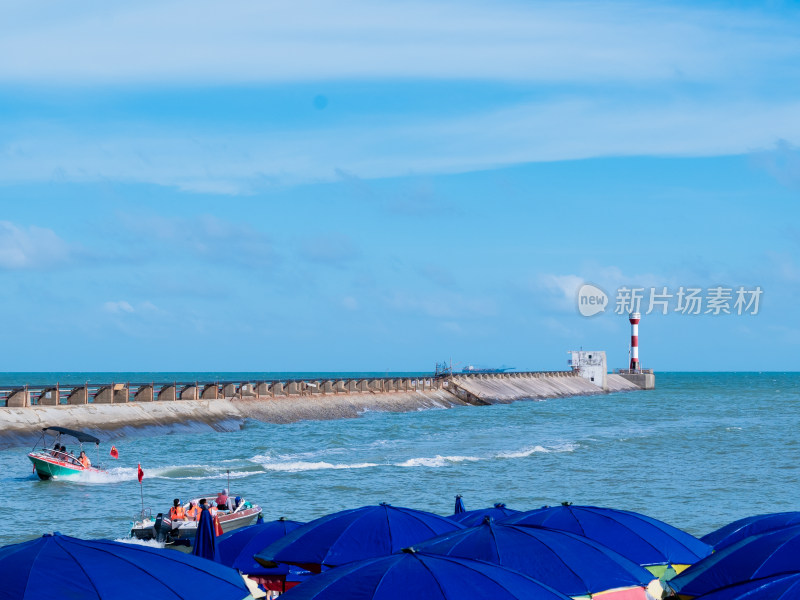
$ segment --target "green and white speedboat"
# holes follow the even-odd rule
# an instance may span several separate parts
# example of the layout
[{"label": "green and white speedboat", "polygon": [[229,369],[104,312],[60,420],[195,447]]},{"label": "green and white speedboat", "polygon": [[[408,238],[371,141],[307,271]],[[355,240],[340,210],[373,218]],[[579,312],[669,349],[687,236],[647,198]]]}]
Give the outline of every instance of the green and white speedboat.
[{"label": "green and white speedboat", "polygon": [[34,470],[40,479],[45,480],[55,477],[60,478],[78,475],[84,472],[93,472],[100,473],[104,470],[94,467],[87,467],[82,464],[75,455],[69,452],[58,450],[54,446],[51,450],[44,445],[45,436],[48,432],[56,434],[55,444],[60,445],[62,435],[70,436],[78,441],[82,451],[84,443],[93,443],[99,448],[99,439],[87,433],[60,427],[48,427],[43,429],[41,441],[42,449],[32,451],[27,455],[33,464]]}]

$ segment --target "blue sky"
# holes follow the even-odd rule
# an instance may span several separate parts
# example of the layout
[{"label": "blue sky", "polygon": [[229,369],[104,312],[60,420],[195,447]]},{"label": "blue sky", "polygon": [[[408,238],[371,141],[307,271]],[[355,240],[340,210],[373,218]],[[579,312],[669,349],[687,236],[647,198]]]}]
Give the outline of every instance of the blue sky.
[{"label": "blue sky", "polygon": [[640,326],[642,362],[658,370],[795,370],[800,334],[795,299],[800,291],[800,72],[800,7],[795,3],[499,2],[233,1],[228,3],[184,2],[0,3],[0,160],[0,304],[4,318],[4,371],[193,370],[428,370],[438,360],[533,369],[564,369],[569,348],[606,349],[612,367],[626,366],[629,323],[610,311],[588,319],[577,312],[576,293],[582,282],[592,282],[612,295],[619,286],[763,288],[758,315],[645,315]]}]

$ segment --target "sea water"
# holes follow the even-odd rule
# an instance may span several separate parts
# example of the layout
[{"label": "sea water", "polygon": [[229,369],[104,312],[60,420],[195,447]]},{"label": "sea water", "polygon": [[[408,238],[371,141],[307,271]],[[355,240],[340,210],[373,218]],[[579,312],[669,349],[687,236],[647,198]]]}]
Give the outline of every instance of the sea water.
[{"label": "sea water", "polygon": [[[383,502],[451,515],[456,494],[462,494],[468,510],[503,502],[513,509],[526,510],[562,502],[613,507],[645,513],[699,536],[742,516],[800,509],[798,456],[800,416],[800,373],[660,373],[656,390],[531,401],[481,407],[470,406],[403,413],[366,412],[356,419],[301,422],[281,425],[247,421],[239,431],[221,432],[204,429],[166,435],[119,437],[112,440],[119,452],[118,461],[107,456],[111,442],[102,443],[100,460],[108,473],[61,480],[38,481],[26,456],[29,446],[0,450],[0,485],[7,514],[0,529],[0,545],[21,541],[52,531],[87,538],[123,539],[129,533],[132,517],[143,507],[166,512],[172,501],[216,493],[230,484],[231,492],[263,507],[266,521],[283,517],[304,521],[335,511]],[[169,379],[191,381],[196,374],[170,374]],[[141,487],[137,479],[137,463],[145,471]],[[85,381],[88,374],[74,374],[75,381]],[[220,374],[219,379],[236,379],[235,374]],[[98,462],[93,448],[89,457]]]}]

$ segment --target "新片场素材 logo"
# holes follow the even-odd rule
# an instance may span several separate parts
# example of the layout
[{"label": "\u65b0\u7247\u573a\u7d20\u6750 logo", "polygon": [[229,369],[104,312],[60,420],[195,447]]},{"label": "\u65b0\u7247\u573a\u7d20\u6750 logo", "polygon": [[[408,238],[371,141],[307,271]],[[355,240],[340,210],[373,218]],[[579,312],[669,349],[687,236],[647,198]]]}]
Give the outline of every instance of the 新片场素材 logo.
[{"label": "\u65b0\u7247\u573a\u7d20\u6750 logo", "polygon": [[579,288],[578,295],[578,309],[581,315],[586,316],[592,316],[605,311],[608,305],[608,295],[601,289],[594,285],[586,283]]}]

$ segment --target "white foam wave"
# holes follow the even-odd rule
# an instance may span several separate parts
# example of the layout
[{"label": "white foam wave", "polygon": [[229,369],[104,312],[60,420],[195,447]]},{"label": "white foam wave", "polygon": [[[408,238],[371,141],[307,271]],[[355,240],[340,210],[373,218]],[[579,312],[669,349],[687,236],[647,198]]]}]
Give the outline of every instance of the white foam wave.
[{"label": "white foam wave", "polygon": [[266,470],[284,472],[295,472],[319,470],[330,469],[357,469],[375,467],[380,465],[374,463],[368,463],[336,464],[323,461],[314,462],[298,461],[291,461],[287,462],[279,462],[263,464],[263,466]]},{"label": "white foam wave", "polygon": [[[182,467],[170,467],[161,469],[153,469],[149,475],[152,479],[200,480],[214,480],[222,478],[239,479],[248,477],[261,472],[252,470],[246,471],[221,471],[212,467],[207,467],[205,471],[198,474],[191,473],[181,474]],[[149,476],[146,472],[145,477]]]},{"label": "white foam wave", "polygon": [[141,540],[136,538],[127,538],[117,538],[112,541],[154,548],[166,548],[164,542],[160,542],[155,540]]},{"label": "white foam wave", "polygon": [[445,466],[449,464],[464,462],[475,462],[485,460],[480,458],[468,456],[444,456],[438,455],[434,457],[425,457],[413,458],[400,463],[395,463],[394,466],[403,467],[430,467],[435,468]]},{"label": "white foam wave", "polygon": [[495,455],[497,458],[508,459],[525,458],[537,453],[545,453],[572,452],[579,446],[574,443],[563,443],[561,444],[557,444],[550,447],[546,447],[539,445],[525,447],[517,451],[502,452]]}]

